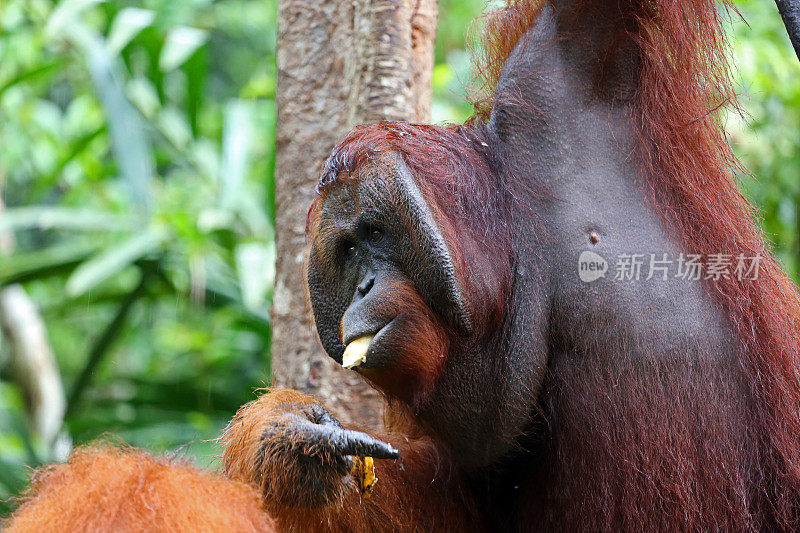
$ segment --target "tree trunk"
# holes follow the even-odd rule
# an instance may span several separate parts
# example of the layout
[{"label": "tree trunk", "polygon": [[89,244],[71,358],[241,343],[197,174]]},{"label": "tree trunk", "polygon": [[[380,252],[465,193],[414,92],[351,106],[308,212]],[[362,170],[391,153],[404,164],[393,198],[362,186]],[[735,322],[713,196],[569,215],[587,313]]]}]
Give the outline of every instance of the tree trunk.
[{"label": "tree trunk", "polygon": [[431,99],[431,78],[437,9],[435,0],[281,0],[279,4],[279,32],[277,93],[276,216],[277,267],[272,316],[272,366],[275,383],[325,397],[343,421],[374,425],[378,423],[381,403],[378,393],[368,387],[355,372],[344,370],[330,360],[319,345],[306,303],[302,264],[306,249],[304,233],[306,216],[323,163],[336,142],[356,124],[381,120],[425,121],[429,119]]}]

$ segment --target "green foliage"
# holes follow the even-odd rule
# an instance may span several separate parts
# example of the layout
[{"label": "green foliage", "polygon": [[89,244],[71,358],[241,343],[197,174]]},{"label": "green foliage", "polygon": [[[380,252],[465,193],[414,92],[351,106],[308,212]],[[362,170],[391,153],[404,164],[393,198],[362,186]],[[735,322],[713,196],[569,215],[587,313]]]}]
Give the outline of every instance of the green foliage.
[{"label": "green foliage", "polygon": [[792,52],[788,37],[774,5],[770,2],[757,2],[741,0],[735,4],[748,24],[740,23],[734,25],[733,40],[742,106],[746,113],[743,118],[733,113],[728,124],[733,146],[752,176],[743,177],[742,183],[745,193],[762,212],[764,230],[787,269],[796,279],[800,279],[800,82],[800,63]]},{"label": "green foliage", "polygon": [[[269,312],[274,272],[273,181],[275,134],[275,51],[277,0],[6,0],[0,6],[0,187],[9,209],[0,216],[0,231],[13,231],[18,241],[16,254],[0,259],[0,285],[21,281],[42,310],[70,401],[66,427],[76,444],[112,433],[133,444],[159,450],[180,448],[207,464],[215,452],[210,441],[235,411],[269,375]],[[736,60],[748,122],[732,114],[728,122],[734,147],[759,181],[743,178],[748,196],[764,211],[764,227],[788,268],[797,276],[800,265],[800,97],[800,70],[771,1],[737,3],[749,23],[733,25]],[[472,112],[463,97],[472,73],[464,44],[468,22],[483,8],[484,0],[441,0],[434,77],[434,121],[462,121]],[[22,394],[3,365],[6,358],[0,343],[0,515],[14,504],[1,502],[24,487],[27,468],[48,460],[47,451],[27,429]]]},{"label": "green foliage", "polygon": [[[131,444],[162,450],[189,445],[187,452],[208,463],[213,457],[212,440],[236,410],[269,375],[269,309],[274,268],[273,198],[275,1],[168,1],[143,2],[75,0],[13,0],[0,4],[0,142],[0,182],[8,209],[0,217],[0,230],[16,233],[17,253],[0,261],[0,285],[22,281],[42,310],[69,398],[66,428],[78,444],[112,432]],[[28,473],[25,467],[50,460],[47,448],[28,433],[20,390],[10,380],[0,384],[0,500],[20,490]]]},{"label": "green foliage", "polygon": [[472,107],[466,103],[465,95],[472,76],[470,56],[465,44],[470,37],[471,21],[483,10],[487,0],[438,0],[440,12],[435,50],[435,63],[432,80],[434,92],[434,101],[432,109],[432,122],[463,122],[472,114]]}]

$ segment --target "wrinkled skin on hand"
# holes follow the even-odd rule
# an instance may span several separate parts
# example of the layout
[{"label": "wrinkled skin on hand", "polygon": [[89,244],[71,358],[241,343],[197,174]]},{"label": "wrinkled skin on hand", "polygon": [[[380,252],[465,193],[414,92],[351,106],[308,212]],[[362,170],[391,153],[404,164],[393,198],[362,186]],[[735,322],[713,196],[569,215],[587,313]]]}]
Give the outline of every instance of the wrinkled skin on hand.
[{"label": "wrinkled skin on hand", "polygon": [[233,419],[223,436],[227,444],[224,456],[226,473],[229,477],[258,483],[269,507],[318,508],[342,500],[346,490],[358,490],[358,481],[351,474],[354,456],[369,456],[379,459],[393,459],[398,457],[398,451],[388,444],[360,431],[346,429],[314,398],[290,390],[280,390],[263,396],[258,400],[245,405]]}]

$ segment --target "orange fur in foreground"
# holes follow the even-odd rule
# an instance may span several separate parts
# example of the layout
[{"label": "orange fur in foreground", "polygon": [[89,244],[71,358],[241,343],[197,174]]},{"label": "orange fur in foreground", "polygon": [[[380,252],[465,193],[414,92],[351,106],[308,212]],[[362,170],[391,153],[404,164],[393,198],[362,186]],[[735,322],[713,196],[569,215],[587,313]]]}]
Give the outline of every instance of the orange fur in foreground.
[{"label": "orange fur in foreground", "polygon": [[246,484],[201,471],[195,467],[170,460],[154,457],[142,451],[130,448],[122,449],[107,445],[95,445],[81,448],[72,453],[68,463],[43,467],[34,474],[28,498],[2,530],[8,533],[31,532],[119,532],[140,531],[275,532],[272,521],[262,508],[262,501],[257,491]]},{"label": "orange fur in foreground", "polygon": [[[300,508],[284,504],[281,498],[296,491],[312,471],[310,464],[298,465],[276,449],[269,449],[265,431],[294,407],[319,405],[319,399],[289,389],[273,389],[239,409],[220,439],[224,445],[224,474],[212,474],[174,460],[154,457],[141,450],[97,444],[76,449],[66,464],[44,466],[33,474],[32,486],[22,505],[5,526],[4,532],[131,532],[140,531],[181,532],[185,531],[228,532],[321,531],[337,532],[469,530],[469,511],[474,505],[450,483],[457,475],[448,468],[452,460],[441,456],[441,451],[398,411],[387,425],[394,430],[378,436],[399,444],[403,453],[398,461],[375,460],[375,469],[379,480],[369,500],[362,500],[358,481],[352,476],[327,480],[341,485],[336,500],[320,507]],[[308,448],[307,453],[313,456],[317,451]]]},{"label": "orange fur in foreground", "polygon": [[257,399],[241,407],[229,424],[221,438],[225,444],[224,458],[225,472],[230,478],[254,484],[263,490],[269,481],[264,479],[262,470],[257,467],[257,457],[261,443],[261,436],[274,418],[282,413],[281,404],[287,402],[311,404],[318,402],[315,398],[293,390],[286,389],[264,394]]},{"label": "orange fur in foreground", "polygon": [[[376,437],[398,446],[402,452],[397,460],[374,460],[378,480],[369,499],[362,499],[358,480],[351,475],[342,480],[332,476],[328,479],[319,478],[330,474],[323,471],[316,473],[310,463],[300,464],[285,455],[286,449],[264,437],[267,428],[293,408],[290,404],[321,405],[320,399],[288,389],[273,389],[240,409],[223,434],[225,474],[232,479],[245,481],[255,485],[262,491],[268,511],[274,518],[279,531],[317,531],[351,533],[382,531],[404,532],[480,530],[476,517],[472,516],[475,505],[460,489],[459,474],[451,469],[452,460],[408,419],[400,406],[396,406],[385,432],[372,433]],[[304,490],[299,486],[310,472],[315,472],[313,476],[317,482],[341,484],[336,499],[325,505],[295,507],[284,503]],[[308,456],[319,456],[316,449],[306,449]]]}]

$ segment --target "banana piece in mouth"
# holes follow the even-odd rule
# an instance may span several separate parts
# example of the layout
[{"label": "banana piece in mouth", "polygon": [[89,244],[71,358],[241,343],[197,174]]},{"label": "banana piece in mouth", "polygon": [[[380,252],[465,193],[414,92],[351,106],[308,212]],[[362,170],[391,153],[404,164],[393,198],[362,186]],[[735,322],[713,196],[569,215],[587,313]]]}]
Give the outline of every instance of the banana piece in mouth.
[{"label": "banana piece in mouth", "polygon": [[356,367],[365,362],[368,349],[375,335],[367,335],[354,340],[347,345],[344,352],[342,362],[342,367],[349,369]]}]

